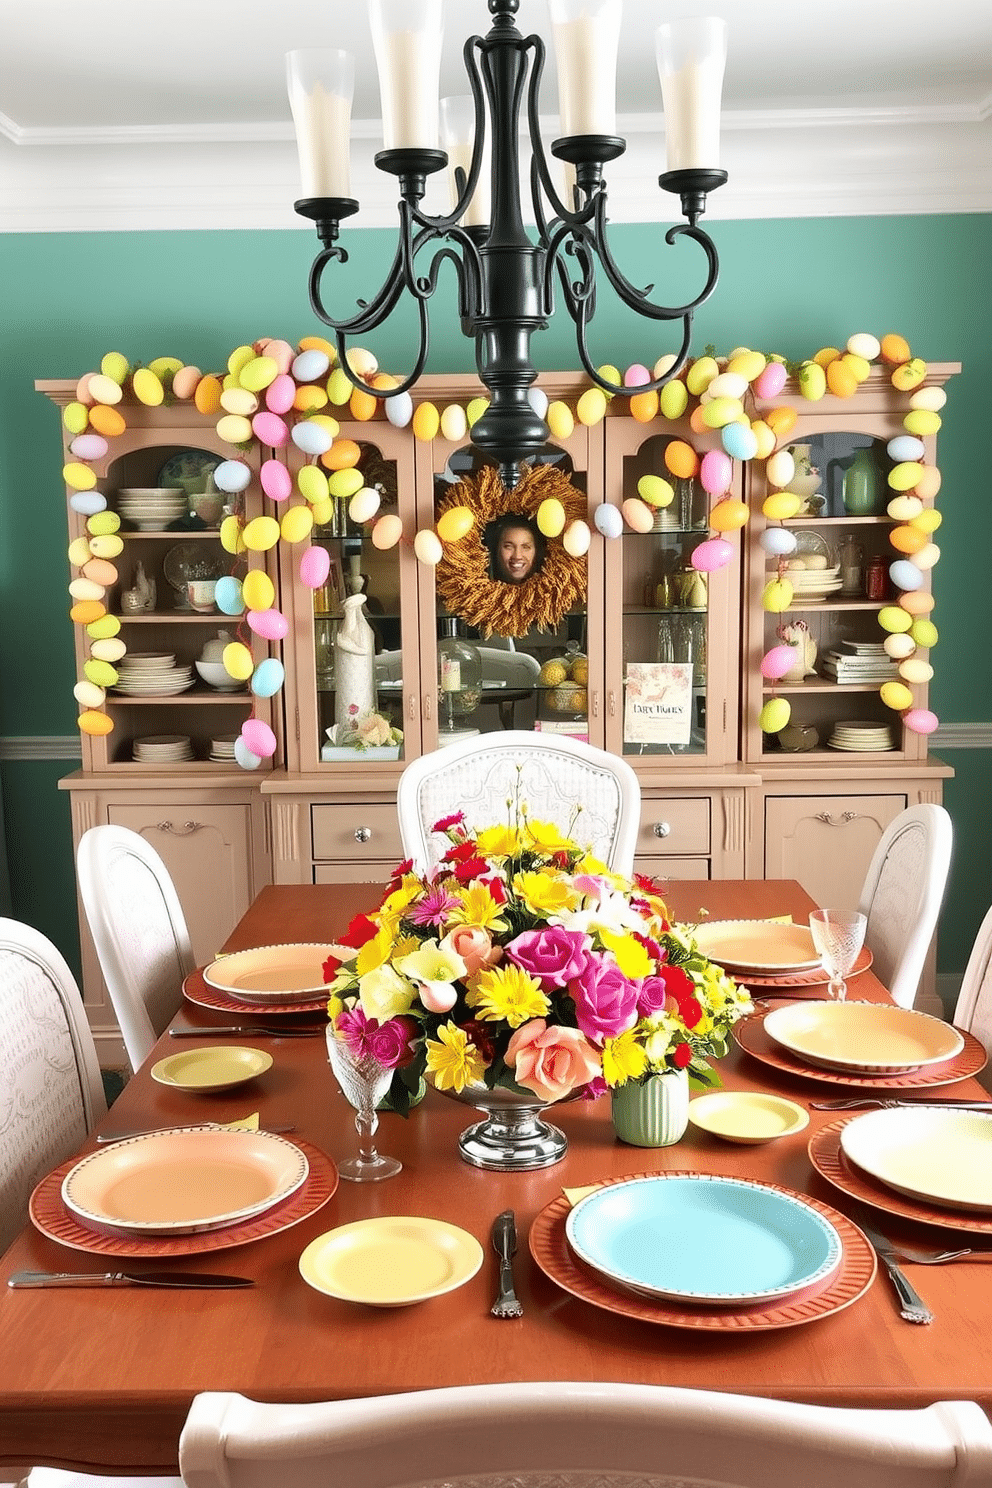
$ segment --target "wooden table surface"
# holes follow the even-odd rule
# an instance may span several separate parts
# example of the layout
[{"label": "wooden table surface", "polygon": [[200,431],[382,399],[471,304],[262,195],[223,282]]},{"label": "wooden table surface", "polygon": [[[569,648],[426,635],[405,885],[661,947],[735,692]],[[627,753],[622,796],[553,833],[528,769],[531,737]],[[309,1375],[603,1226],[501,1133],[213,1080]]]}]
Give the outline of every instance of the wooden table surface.
[{"label": "wooden table surface", "polygon": [[[225,1270],[254,1277],[254,1289],[229,1293],[128,1290],[12,1291],[3,1284],[13,1269],[85,1270],[117,1267],[26,1230],[0,1263],[0,1463],[43,1462],[93,1470],[176,1471],[178,1436],[194,1393],[207,1389],[233,1390],[270,1401],[306,1401],[492,1381],[535,1380],[617,1380],[717,1389],[834,1405],[911,1407],[942,1398],[970,1398],[992,1409],[992,1263],[910,1269],[936,1320],[927,1328],[901,1320],[891,1287],[882,1274],[853,1307],[803,1326],[746,1335],[692,1332],[614,1316],[562,1291],[532,1262],[525,1243],[531,1221],[563,1188],[636,1172],[692,1169],[779,1182],[844,1209],[847,1201],[814,1173],[806,1153],[809,1134],[835,1117],[814,1111],[807,1132],[757,1147],[736,1146],[691,1129],[677,1146],[658,1150],[625,1147],[613,1136],[608,1099],[566,1105],[553,1118],[569,1137],[568,1156],[557,1166],[533,1173],[499,1174],[470,1168],[457,1157],[457,1135],[476,1117],[465,1107],[432,1091],[408,1119],[384,1117],[378,1145],[403,1160],[403,1173],[382,1185],[342,1184],[323,1210],[290,1230],[246,1246],[181,1262],[193,1270]],[[481,1272],[460,1290],[416,1307],[380,1309],[345,1304],[313,1291],[298,1275],[298,1256],[313,1238],[338,1225],[370,1216],[407,1214],[442,1218],[475,1233],[487,1252]],[[263,1123],[287,1122],[334,1158],[354,1150],[353,1118],[330,1075],[322,1038],[249,1041],[274,1053],[273,1068],[249,1086],[223,1094],[193,1096],[156,1085],[145,1068],[130,1082],[102,1125],[107,1132],[206,1119],[226,1122],[258,1109]],[[228,951],[266,943],[333,939],[356,911],[375,904],[377,891],[365,885],[266,887],[227,943]],[[792,882],[671,884],[669,901],[674,917],[754,917],[790,913],[802,920],[812,903]],[[520,1241],[516,1267],[523,1319],[503,1322],[490,1317],[498,1267],[488,1239],[493,1218],[508,1206],[516,1211]],[[736,1050],[720,1065],[725,1086],[773,1089],[804,1102],[844,1090],[778,1074]],[[230,1019],[186,1004],[176,1020],[208,1025]],[[857,979],[858,997],[884,995],[870,972]],[[986,1098],[976,1081],[969,1079],[947,1093]],[[191,1045],[163,1038],[153,1058]],[[940,1242],[940,1232],[916,1228],[917,1240]]]}]

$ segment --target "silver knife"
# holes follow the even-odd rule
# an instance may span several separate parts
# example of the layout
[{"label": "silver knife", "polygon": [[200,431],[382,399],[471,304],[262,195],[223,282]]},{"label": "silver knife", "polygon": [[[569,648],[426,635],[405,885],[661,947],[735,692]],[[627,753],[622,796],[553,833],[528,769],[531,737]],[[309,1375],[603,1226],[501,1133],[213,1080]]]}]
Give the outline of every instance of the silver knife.
[{"label": "silver knife", "polygon": [[494,1222],[492,1233],[493,1246],[500,1257],[499,1288],[497,1297],[491,1309],[491,1314],[498,1318],[514,1318],[522,1316],[523,1309],[515,1294],[513,1280],[512,1259],[517,1247],[515,1217],[512,1209],[501,1213]]},{"label": "silver knife", "polygon": [[308,1037],[325,1036],[326,1025],[315,1027],[273,1027],[256,1025],[254,1026],[226,1026],[169,1028],[169,1036],[175,1038],[198,1037],[233,1036],[255,1037],[260,1036],[277,1037]]},{"label": "silver knife", "polygon": [[256,1283],[251,1279],[227,1274],[193,1273],[162,1271],[157,1272],[55,1273],[20,1271],[10,1275],[7,1285],[11,1288],[103,1287],[136,1286],[186,1289],[209,1288],[225,1289],[251,1287]]},{"label": "silver knife", "polygon": [[933,1323],[933,1315],[916,1290],[908,1280],[898,1264],[896,1248],[882,1235],[858,1217],[855,1222],[872,1245],[887,1272],[899,1299],[901,1316],[908,1321],[919,1324]]}]

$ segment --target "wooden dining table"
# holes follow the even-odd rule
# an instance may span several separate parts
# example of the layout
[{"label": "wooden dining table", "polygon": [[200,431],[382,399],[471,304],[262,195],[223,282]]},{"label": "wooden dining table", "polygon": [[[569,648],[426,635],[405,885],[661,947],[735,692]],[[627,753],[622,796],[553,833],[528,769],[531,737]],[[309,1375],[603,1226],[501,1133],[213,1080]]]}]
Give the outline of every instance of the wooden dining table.
[{"label": "wooden dining table", "polygon": [[[527,1250],[530,1227],[564,1189],[640,1173],[699,1172],[769,1181],[854,1216],[848,1198],[813,1169],[806,1144],[836,1114],[812,1110],[807,1130],[757,1146],[735,1145],[691,1127],[677,1145],[653,1150],[626,1146],[614,1136],[608,1098],[559,1106],[553,1119],[569,1138],[564,1161],[538,1171],[507,1173],[476,1168],[459,1159],[457,1137],[478,1116],[460,1102],[431,1090],[407,1118],[384,1115],[377,1138],[380,1149],[402,1159],[402,1173],[384,1183],[340,1183],[325,1206],[291,1228],[230,1250],[147,1264],[239,1273],[255,1283],[238,1291],[12,1290],[5,1282],[13,1270],[106,1270],[127,1264],[63,1246],[28,1226],[0,1262],[0,1464],[45,1463],[95,1471],[176,1472],[178,1435],[196,1392],[229,1389],[266,1402],[316,1401],[500,1381],[625,1381],[720,1390],[837,1406],[916,1407],[944,1398],[973,1399],[992,1412],[992,1262],[906,1267],[935,1317],[929,1327],[907,1323],[881,1270],[850,1306],[800,1325],[766,1329],[690,1329],[623,1316],[562,1289]],[[192,1095],[155,1082],[152,1063],[194,1042],[165,1036],[101,1122],[103,1133],[239,1118],[258,1111],[262,1125],[291,1124],[300,1138],[334,1159],[355,1150],[353,1115],[330,1074],[323,1032],[312,1037],[217,1039],[257,1046],[274,1056],[272,1067],[243,1088]],[[373,1216],[422,1216],[450,1222],[473,1234],[485,1249],[483,1266],[464,1286],[416,1306],[373,1307],[336,1300],[304,1283],[297,1265],[306,1245],[333,1228]],[[223,948],[335,939],[355,913],[379,902],[374,885],[266,887]],[[665,885],[672,916],[681,919],[791,916],[804,922],[813,902],[791,881],[691,882]],[[774,1091],[802,1103],[855,1092],[774,1069],[735,1047],[719,1067],[725,1088]],[[490,1314],[499,1268],[489,1235],[497,1214],[514,1209],[520,1241],[515,1266],[522,1318],[501,1321]],[[879,1229],[941,1249],[949,1233],[875,1214]],[[173,1025],[187,1028],[253,1021],[185,1002]],[[851,983],[851,997],[885,1000],[886,992],[869,969]],[[970,1077],[934,1094],[987,1100],[986,1092]]]}]

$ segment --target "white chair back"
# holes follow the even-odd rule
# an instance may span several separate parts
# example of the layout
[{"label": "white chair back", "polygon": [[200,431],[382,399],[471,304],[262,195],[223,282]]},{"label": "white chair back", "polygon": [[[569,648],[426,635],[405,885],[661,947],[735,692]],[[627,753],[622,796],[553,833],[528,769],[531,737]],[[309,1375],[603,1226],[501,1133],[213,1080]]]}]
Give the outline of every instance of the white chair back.
[{"label": "white chair back", "polygon": [[947,1402],[916,1410],[841,1409],[680,1388],[606,1383],[541,1382],[453,1388],[318,1404],[258,1404],[236,1394],[209,1393],[196,1396],[180,1439],[180,1467],[188,1488],[311,1488],[315,1484],[349,1484],[369,1488],[439,1488],[443,1484],[474,1484],[481,1488],[626,1488],[759,1487],[796,1483],[808,1488],[973,1488],[992,1481],[992,1425],[976,1402]]},{"label": "white chair back", "polygon": [[169,872],[158,853],[138,834],[120,826],[101,825],[84,832],[77,851],[77,879],[86,917],[132,1068],[138,1069],[182,1002],[182,981],[196,966],[184,914]]},{"label": "white chair back", "polygon": [[424,869],[433,866],[449,845],[430,830],[436,821],[455,811],[463,811],[470,830],[515,819],[514,803],[525,803],[530,816],[555,824],[620,874],[631,874],[640,816],[640,788],[634,771],[624,759],[569,738],[513,729],[456,742],[411,762],[400,777],[397,804],[404,855]]},{"label": "white chair back", "polygon": [[[973,1034],[992,1056],[992,907],[983,920],[975,939],[962,982],[953,1018],[954,1025]],[[986,1083],[990,1077],[987,1071],[983,1073]]]},{"label": "white chair back", "polygon": [[873,956],[873,971],[891,993],[897,1005],[910,1009],[915,1001],[925,961],[936,927],[949,869],[952,843],[951,818],[942,806],[926,803],[905,809],[885,830],[873,855],[857,907],[868,919],[865,941]]}]

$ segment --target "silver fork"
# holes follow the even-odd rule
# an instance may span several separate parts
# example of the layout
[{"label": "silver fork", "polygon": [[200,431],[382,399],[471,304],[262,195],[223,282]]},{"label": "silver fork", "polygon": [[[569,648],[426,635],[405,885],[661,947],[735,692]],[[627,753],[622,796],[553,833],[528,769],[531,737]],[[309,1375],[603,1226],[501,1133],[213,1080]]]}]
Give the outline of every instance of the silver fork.
[{"label": "silver fork", "polygon": [[932,1253],[920,1251],[897,1243],[895,1249],[900,1259],[912,1264],[931,1265],[938,1265],[969,1257],[976,1261],[992,1259],[992,1251],[975,1251],[969,1248]]},{"label": "silver fork", "polygon": [[946,1109],[969,1110],[992,1113],[992,1101],[939,1100],[859,1097],[861,1098],[835,1099],[820,1101],[812,1099],[809,1103],[812,1109],[841,1111],[864,1108],[910,1108],[936,1105]]},{"label": "silver fork", "polygon": [[513,1282],[512,1258],[516,1251],[516,1232],[514,1211],[508,1210],[500,1214],[494,1222],[492,1233],[493,1246],[500,1257],[499,1288],[497,1297],[491,1308],[492,1315],[501,1319],[522,1317],[523,1309],[515,1294]]}]

